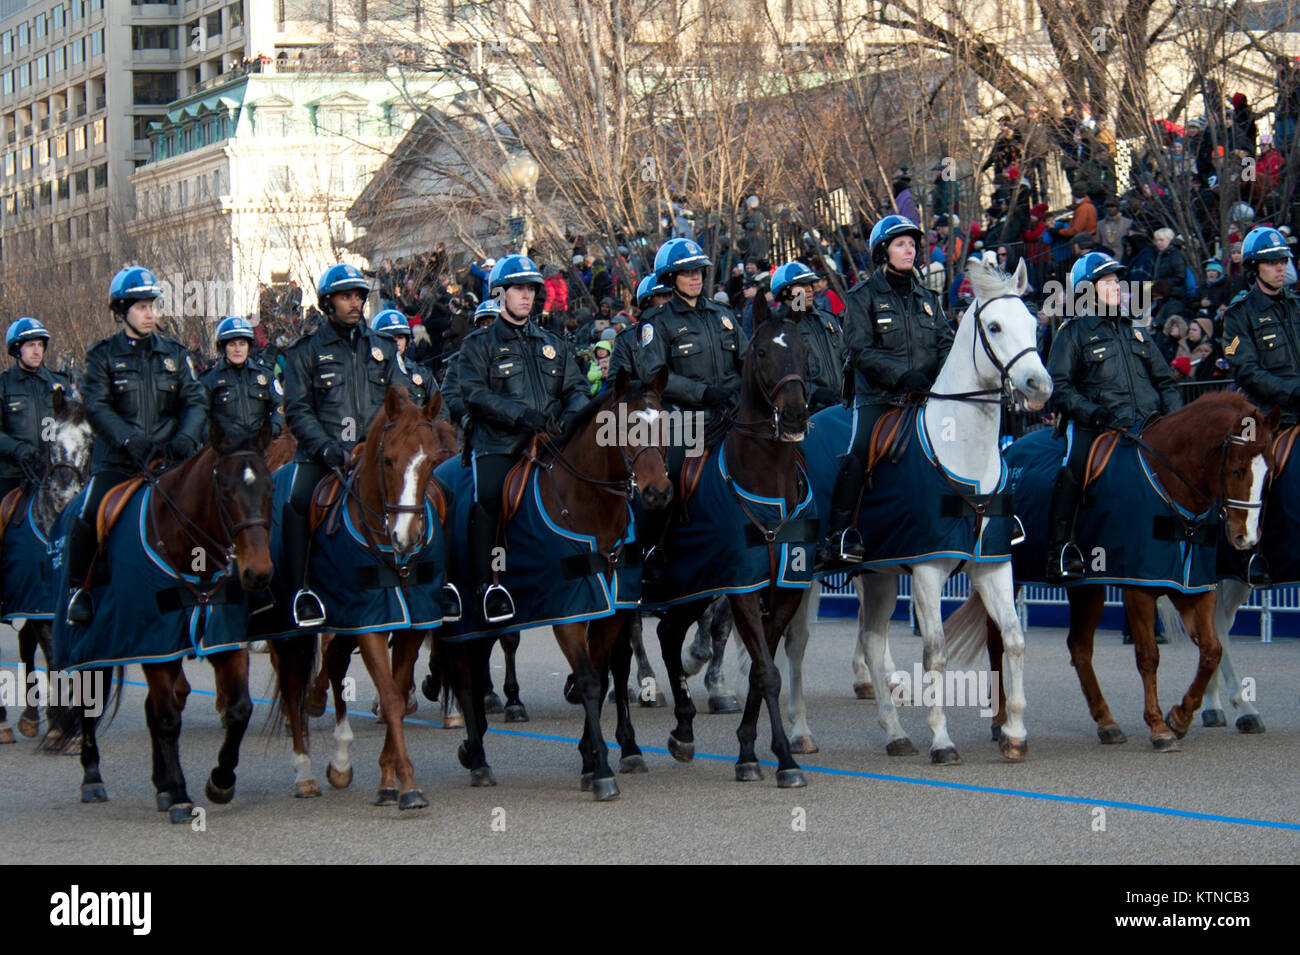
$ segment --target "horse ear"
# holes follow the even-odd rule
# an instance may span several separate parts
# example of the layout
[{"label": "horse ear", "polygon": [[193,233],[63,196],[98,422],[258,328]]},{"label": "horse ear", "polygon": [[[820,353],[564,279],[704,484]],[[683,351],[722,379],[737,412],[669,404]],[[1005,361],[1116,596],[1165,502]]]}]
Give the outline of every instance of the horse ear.
[{"label": "horse ear", "polygon": [[1276,432],[1280,425],[1281,417],[1281,412],[1280,407],[1275,407],[1265,419],[1270,431]]},{"label": "horse ear", "polygon": [[620,399],[626,394],[630,380],[630,374],[626,368],[620,367],[615,378],[614,385],[615,397]]},{"label": "horse ear", "polygon": [[666,364],[656,375],[650,384],[652,392],[658,396],[661,396],[666,388],[669,375],[668,368]]},{"label": "horse ear", "polygon": [[437,420],[440,414],[442,407],[442,399],[441,392],[435,389],[430,397],[429,401],[423,410],[424,417],[430,420]]},{"label": "horse ear", "polygon": [[1018,296],[1024,296],[1028,290],[1029,286],[1027,275],[1027,268],[1025,260],[1022,256],[1013,275],[1016,289],[1015,294]]},{"label": "horse ear", "polygon": [[767,300],[765,291],[761,287],[752,299],[753,317],[753,326],[756,328],[770,319],[770,308]]},{"label": "horse ear", "polygon": [[62,417],[67,405],[67,399],[65,390],[61,387],[54,387],[52,394],[52,407],[57,417]]},{"label": "horse ear", "polygon": [[259,454],[264,454],[266,450],[270,445],[273,439],[271,423],[268,419],[263,421],[256,438],[256,447]]},{"label": "horse ear", "polygon": [[386,395],[384,408],[386,417],[389,421],[395,419],[400,413],[405,398],[407,400],[403,389],[397,386],[390,385]]},{"label": "horse ear", "polygon": [[209,443],[220,457],[225,454],[228,444],[227,436],[217,420],[213,417],[209,423]]}]

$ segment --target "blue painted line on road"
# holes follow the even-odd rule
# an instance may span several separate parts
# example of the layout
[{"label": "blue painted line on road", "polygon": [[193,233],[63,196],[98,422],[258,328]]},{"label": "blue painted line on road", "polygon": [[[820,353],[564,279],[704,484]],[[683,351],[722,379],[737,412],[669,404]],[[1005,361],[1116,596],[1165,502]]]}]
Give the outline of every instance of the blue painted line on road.
[{"label": "blue painted line on road", "polygon": [[[1008,796],[1041,801],[1110,808],[1185,819],[1300,832],[1300,823],[1199,812],[1145,804],[1074,796],[1017,789],[985,786],[803,764],[799,768],[807,773],[905,784],[985,795]],[[515,730],[488,728],[487,733],[526,739],[577,745],[579,740],[575,738]],[[695,759],[734,762],[732,757],[718,754],[697,753]],[[442,727],[441,722],[408,718],[403,722],[421,726]],[[667,749],[643,746],[641,751],[662,755],[671,755]],[[146,682],[123,680],[123,686],[148,689]],[[196,689],[192,693],[215,697],[215,691]],[[760,765],[776,768],[777,762],[760,759]],[[271,700],[253,698],[253,702],[271,706]],[[0,661],[0,666],[17,668],[18,664]],[[326,712],[335,712],[327,707]]]}]

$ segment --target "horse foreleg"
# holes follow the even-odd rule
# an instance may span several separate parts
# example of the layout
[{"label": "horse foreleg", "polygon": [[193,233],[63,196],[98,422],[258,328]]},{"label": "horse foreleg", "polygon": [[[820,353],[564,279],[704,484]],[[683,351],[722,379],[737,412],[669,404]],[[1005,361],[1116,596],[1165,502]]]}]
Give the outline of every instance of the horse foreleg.
[{"label": "horse foreleg", "polygon": [[[1154,632],[1156,592],[1131,587],[1124,590],[1125,609],[1133,638],[1135,655],[1144,690],[1144,718],[1150,728],[1151,741],[1156,750],[1163,752],[1176,751],[1180,748],[1175,731],[1167,724],[1159,702],[1157,677],[1160,655]],[[1196,640],[1194,631],[1189,627],[1189,631]]]},{"label": "horse foreleg", "polygon": [[681,652],[686,630],[692,620],[697,617],[703,601],[691,603],[670,608],[664,611],[657,626],[657,634],[674,702],[675,728],[670,732],[667,747],[673,758],[680,762],[691,762],[694,758],[693,718],[696,712],[690,693],[687,677],[682,665]]},{"label": "horse foreleg", "polygon": [[[83,771],[83,778],[81,788],[81,802],[85,803],[109,801],[100,770],[100,756],[96,736],[99,714],[91,715],[91,709],[83,704],[65,714],[65,722],[71,727],[74,712],[80,723],[81,745],[80,761]],[[111,681],[111,670],[95,671],[96,676],[102,674]]]},{"label": "horse foreleg", "polygon": [[[858,638],[855,644],[852,666],[854,674],[854,691],[856,699],[865,700],[875,700],[877,692],[867,660],[866,634],[870,632],[865,617],[867,609],[865,604],[860,598],[858,614]],[[890,649],[888,630],[888,623],[884,634],[883,653],[883,670],[885,683],[891,695],[899,684],[895,676],[896,670]],[[861,594],[860,577],[855,580],[855,589]],[[897,597],[895,593],[891,607],[896,604]]]},{"label": "horse foreleg", "polygon": [[814,615],[821,589],[820,583],[814,582],[812,588],[801,595],[800,603],[792,618],[785,646],[789,667],[790,682],[787,714],[791,724],[791,747],[793,752],[798,754],[817,753],[818,749],[808,727],[803,685],[802,665],[807,645],[810,638],[810,622]]},{"label": "horse foreleg", "polygon": [[1098,738],[1105,744],[1126,743],[1126,737],[1114,719],[1101,691],[1092,662],[1095,633],[1104,613],[1104,587],[1095,585],[1067,588],[1070,611],[1070,622],[1067,640],[1070,657],[1091,715],[1097,725]]},{"label": "horse foreleg", "polygon": [[[26,678],[26,684],[23,688],[24,707],[18,722],[18,731],[23,737],[34,738],[39,731],[40,717],[39,707],[34,704],[29,688],[40,678],[35,671],[35,658],[38,641],[36,631],[37,623],[29,618],[18,632],[19,656]],[[5,714],[0,708],[0,723],[4,722]],[[49,662],[50,658],[47,652],[46,657],[47,671],[50,671]],[[47,687],[53,685],[52,681],[47,683]],[[52,671],[46,675],[52,676]]]},{"label": "horse foreleg", "polygon": [[1001,736],[1001,727],[1006,723],[1006,701],[1005,688],[1001,678],[1004,649],[1001,630],[990,615],[986,620],[986,648],[990,666],[990,672],[995,675],[998,695],[998,707],[991,724],[991,733],[993,741],[998,741]]},{"label": "horse foreleg", "polygon": [[725,602],[725,598],[720,596],[708,599],[696,621],[696,634],[689,647],[684,650],[682,661],[683,669],[687,676],[693,676],[700,672],[712,658],[713,646],[710,629],[712,621],[717,611]]},{"label": "horse foreleg", "polygon": [[350,760],[350,749],[354,736],[348,716],[347,702],[344,683],[351,661],[355,640],[332,635],[334,639],[322,645],[327,646],[325,664],[321,669],[333,691],[335,714],[335,727],[333,732],[335,751],[327,765],[326,779],[333,788],[347,788],[353,779],[353,771]]},{"label": "horse foreleg", "polygon": [[[866,574],[855,577],[854,585],[860,602],[858,644],[864,655],[869,676],[874,686],[888,686],[892,669],[888,654],[888,632],[893,611],[897,602],[898,582],[895,576],[887,574]],[[894,694],[877,692],[878,725],[887,732],[886,753],[892,756],[916,756],[917,750],[901,726]]]},{"label": "horse foreleg", "polygon": [[458,747],[458,758],[462,766],[470,771],[472,787],[493,786],[497,784],[485,757],[484,741],[485,725],[479,722],[472,698],[484,681],[478,672],[489,665],[492,640],[479,640],[438,643],[435,633],[435,649],[442,678],[446,680],[447,696],[455,695],[467,717],[465,726],[468,738]]},{"label": "horse foreleg", "polygon": [[505,660],[505,676],[503,682],[503,689],[506,694],[504,709],[505,721],[509,723],[516,722],[529,722],[529,717],[527,711],[520,698],[520,688],[517,675],[516,662],[517,653],[520,643],[520,633],[515,631],[501,636],[500,642]]},{"label": "horse foreleg", "polygon": [[357,639],[363,661],[379,694],[380,716],[387,728],[380,757],[381,781],[375,805],[397,805],[402,809],[425,808],[429,802],[415,785],[413,766],[408,757],[403,728],[406,700],[395,681],[389,658],[386,633],[373,633],[358,634]]},{"label": "horse foreleg", "polygon": [[[642,773],[647,771],[643,755],[636,742],[634,729],[631,719],[628,681],[633,651],[631,643],[631,632],[635,624],[638,630],[640,617],[637,611],[620,612],[622,624],[611,651],[611,675],[617,717],[616,738],[620,746],[620,756],[619,773]],[[660,692],[653,682],[642,688],[641,692]]]},{"label": "horse foreleg", "polygon": [[638,692],[637,697],[640,705],[657,708],[666,706],[666,697],[660,685],[644,646],[642,619],[640,611],[631,613],[627,627],[627,638],[637,663],[637,687],[643,689],[649,685],[654,691],[647,700],[645,693]]},{"label": "horse foreleg", "polygon": [[709,693],[709,713],[725,714],[739,712],[741,707],[736,696],[727,685],[724,668],[725,653],[733,628],[733,613],[729,602],[723,599],[710,620],[708,628],[711,644],[711,657],[705,676],[705,686]]},{"label": "horse foreleg", "polygon": [[1203,721],[1206,726],[1226,725],[1226,714],[1218,702],[1217,693],[1220,685],[1227,687],[1229,699],[1234,708],[1241,711],[1234,723],[1238,731],[1244,733],[1263,733],[1266,728],[1253,702],[1245,698],[1242,685],[1231,659],[1230,648],[1230,631],[1237,612],[1249,597],[1250,589],[1246,583],[1234,580],[1224,580],[1219,583],[1215,614],[1215,628],[1219,637],[1222,653],[1219,668],[1206,691],[1216,693],[1213,707],[1218,711],[1216,720],[1208,707],[1203,713]]},{"label": "horse foreleg", "polygon": [[224,804],[230,802],[234,795],[236,780],[235,768],[238,764],[240,747],[254,709],[248,690],[249,654],[246,648],[210,657],[219,691],[223,693],[226,705],[222,718],[225,734],[219,753],[217,766],[213,769],[205,788],[206,795],[213,803]]},{"label": "horse foreleg", "polygon": [[780,788],[796,788],[806,785],[804,777],[794,758],[782,721],[779,699],[781,678],[773,656],[779,641],[788,627],[803,593],[773,588],[768,591],[770,606],[767,621],[762,616],[757,594],[737,594],[730,597],[733,619],[751,659],[750,691],[737,735],[740,743],[740,753],[736,767],[736,780],[744,781],[762,778],[754,751],[759,699],[766,704],[771,726],[771,748],[778,761],[777,781]]},{"label": "horse foreleg", "polygon": [[[1022,717],[1026,706],[1023,672],[1025,641],[1015,603],[1011,563],[977,564],[971,569],[971,582],[979,594],[989,617],[999,628],[1000,651],[995,657],[990,647],[991,674],[1006,673],[1007,693],[1003,693],[1002,679],[996,679],[999,697],[998,713],[1004,715],[999,741],[999,749],[1004,757],[1013,761],[1024,759],[1027,754],[1027,731]],[[991,688],[989,698],[977,701],[983,706],[992,707]],[[1005,655],[1005,671],[1002,663]]]},{"label": "horse foreleg", "polygon": [[[307,695],[305,707],[307,717],[318,718],[324,714],[330,685],[330,674],[326,666],[321,666],[311,682]],[[336,635],[332,633],[327,632],[320,635],[319,654],[321,660],[328,660],[330,656],[330,650]]]},{"label": "horse foreleg", "polygon": [[1188,631],[1195,641],[1199,649],[1198,665],[1193,680],[1180,703],[1171,708],[1166,717],[1167,724],[1180,739],[1187,734],[1194,712],[1201,704],[1206,686],[1221,664],[1222,648],[1215,627],[1215,615],[1216,595],[1214,591],[1195,595],[1179,595],[1172,598],[1186,621]]},{"label": "horse foreleg", "polygon": [[180,761],[179,738],[182,726],[181,711],[177,704],[179,680],[182,672],[179,660],[163,663],[146,663],[142,665],[148,685],[148,694],[145,707],[146,719],[152,737],[156,744],[155,753],[154,781],[159,809],[168,811],[171,822],[178,824],[189,821],[193,803],[188,794]]},{"label": "horse foreleg", "polygon": [[[923,668],[937,689],[930,707],[927,721],[932,734],[930,757],[932,763],[943,765],[958,764],[962,760],[948,733],[945,704],[951,702],[944,699],[946,656],[946,645],[942,623],[941,596],[943,585],[947,578],[949,568],[943,564],[927,564],[914,566],[912,581],[913,609],[923,645]],[[917,702],[917,694],[923,690],[919,687],[912,687],[913,703]]]},{"label": "horse foreleg", "polygon": [[579,746],[582,762],[580,785],[583,791],[591,790],[596,801],[618,798],[619,790],[608,762],[607,750],[600,724],[600,707],[604,693],[603,687],[608,666],[608,646],[612,639],[604,634],[620,625],[616,616],[590,622],[595,645],[604,652],[600,669],[588,646],[588,625],[579,623],[552,626],[557,640],[574,676],[576,691],[580,694],[585,713],[584,731]]},{"label": "horse foreleg", "polygon": [[302,634],[269,642],[272,660],[278,679],[281,713],[288,722],[292,738],[292,763],[295,773],[294,794],[298,799],[321,796],[321,788],[311,772],[309,748],[309,728],[303,704],[304,692],[312,676],[311,672],[317,645],[316,634]]}]

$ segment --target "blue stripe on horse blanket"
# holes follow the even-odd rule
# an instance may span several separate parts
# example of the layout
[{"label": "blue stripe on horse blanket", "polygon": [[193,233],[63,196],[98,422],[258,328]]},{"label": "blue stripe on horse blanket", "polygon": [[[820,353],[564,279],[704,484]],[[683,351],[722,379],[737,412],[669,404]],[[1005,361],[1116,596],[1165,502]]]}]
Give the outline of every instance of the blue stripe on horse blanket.
[{"label": "blue stripe on horse blanket", "polygon": [[35,494],[29,493],[19,513],[21,519],[11,523],[5,534],[0,562],[0,605],[4,609],[0,621],[11,624],[18,618],[47,621],[52,619],[60,601],[59,581],[53,558],[57,550],[36,526],[33,517]]},{"label": "blue stripe on horse blanket", "polygon": [[[729,478],[724,442],[715,448],[693,495],[686,503],[686,517],[670,529],[667,540],[669,560],[662,580],[653,587],[646,585],[642,609],[658,609],[717,594],[755,592],[772,584],[768,545],[751,541],[752,524],[739,503],[738,494],[756,519],[772,527],[784,520],[817,520],[817,505],[806,469],[800,467],[807,493],[789,514],[785,500],[750,494]],[[777,587],[805,590],[811,586],[815,541],[789,541],[777,544]]]},{"label": "blue stripe on horse blanket", "polygon": [[[983,563],[1010,560],[1013,520],[1008,517],[986,517],[978,542],[975,535],[975,515],[964,506],[962,516],[944,516],[942,499],[956,494],[934,457],[920,415],[916,415],[916,432],[898,464],[880,460],[864,493],[857,526],[867,554],[861,569],[910,564],[943,557]],[[841,458],[848,449],[851,432],[851,411],[836,404],[814,415],[804,444],[806,458],[816,491],[819,514],[830,515],[830,500]],[[1004,465],[997,489],[979,488],[975,482],[949,472],[949,477],[968,494],[1002,492],[1006,484],[1006,469]]]},{"label": "blue stripe on horse blanket", "polygon": [[611,580],[608,570],[567,577],[560,566],[567,559],[585,560],[599,551],[596,538],[560,527],[543,506],[538,479],[541,469],[534,468],[519,508],[506,527],[505,569],[498,578],[511,594],[517,614],[507,625],[488,626],[482,621],[481,608],[476,603],[467,546],[467,532],[470,510],[473,506],[473,472],[456,458],[441,464],[434,475],[450,491],[453,502],[451,513],[452,578],[461,593],[464,613],[460,621],[447,623],[439,632],[438,639],[458,641],[501,634],[529,628],[587,621],[608,617],[620,610],[636,610],[641,593],[641,569],[637,554],[635,528],[630,509],[624,551],[632,560],[616,568]]},{"label": "blue stripe on horse blanket", "polygon": [[[1156,538],[1153,519],[1170,517],[1177,510],[1184,518],[1198,520],[1202,516],[1190,514],[1169,499],[1135,445],[1125,441],[1116,449],[1101,476],[1090,487],[1076,519],[1075,540],[1084,558],[1087,576],[1080,584],[1164,585],[1184,593],[1200,593],[1215,587],[1218,518],[1209,513],[1205,545]],[[1026,534],[1026,541],[1015,549],[1012,571],[1019,582],[1045,582],[1050,502],[1055,480],[1066,453],[1066,441],[1043,429],[1015,441],[1005,452],[1011,487]]]},{"label": "blue stripe on horse blanket", "polygon": [[[309,560],[309,582],[326,607],[326,623],[315,630],[350,634],[407,629],[426,630],[442,625],[441,589],[445,578],[445,539],[434,508],[425,501],[426,540],[421,550],[395,563],[410,569],[405,586],[373,578],[363,587],[358,574],[392,573],[385,560],[394,560],[391,546],[380,546],[381,559],[372,552],[346,510],[333,535],[326,534],[326,523],[314,533]],[[272,585],[275,607],[254,613],[252,627],[258,638],[276,638],[302,632],[293,626],[289,610],[296,586],[277,574]],[[297,467],[293,462],[278,469],[273,475],[271,556],[276,567],[282,567],[282,511],[287,505]]]},{"label": "blue stripe on horse blanket", "polygon": [[[247,605],[241,590],[235,589],[236,601],[160,610],[156,598],[166,590],[187,594],[179,573],[147,544],[146,509],[154,490],[146,487],[134,494],[115,525],[98,560],[108,568],[112,580],[91,590],[96,613],[90,627],[68,625],[60,612],[54,616],[53,641],[58,666],[70,669],[165,661],[190,656],[204,656],[240,648],[247,643]],[[53,535],[61,555],[65,550],[68,528],[82,505],[80,495],[59,515]],[[66,561],[59,560],[60,594],[68,593]],[[184,579],[197,584],[200,578],[186,574]]]}]

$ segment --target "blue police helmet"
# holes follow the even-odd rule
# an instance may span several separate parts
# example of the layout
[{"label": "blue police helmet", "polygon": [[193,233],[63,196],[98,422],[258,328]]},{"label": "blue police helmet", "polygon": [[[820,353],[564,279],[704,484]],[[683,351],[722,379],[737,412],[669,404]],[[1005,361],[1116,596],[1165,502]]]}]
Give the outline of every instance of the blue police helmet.
[{"label": "blue police helmet", "polygon": [[472,317],[476,323],[483,318],[490,318],[494,319],[501,314],[501,305],[494,299],[488,299],[478,305]]},{"label": "blue police helmet", "polygon": [[512,285],[534,285],[539,295],[544,292],[544,282],[540,273],[532,259],[524,255],[513,254],[502,257],[492,268],[489,277],[489,292]]},{"label": "blue police helmet", "polygon": [[370,288],[370,281],[353,265],[340,263],[330,267],[321,275],[317,285],[318,303],[323,312],[327,297],[336,292],[352,289],[364,290],[368,292]]},{"label": "blue police helmet", "polygon": [[905,235],[911,235],[919,247],[924,237],[919,227],[904,215],[892,214],[884,217],[873,226],[869,239],[871,258],[877,264],[885,261],[887,247],[895,238]]},{"label": "blue police helmet", "polygon": [[1292,254],[1284,236],[1278,230],[1271,227],[1255,227],[1245,238],[1242,245],[1242,262],[1287,260],[1292,258]]},{"label": "blue police helmet", "polygon": [[782,292],[794,284],[811,284],[819,279],[817,273],[804,263],[797,261],[792,261],[779,266],[773,274],[770,287],[773,297],[779,300]]},{"label": "blue police helmet", "polygon": [[1092,282],[1106,275],[1125,272],[1126,268],[1108,254],[1094,251],[1081,256],[1072,266],[1070,274],[1070,289],[1073,293],[1080,283]]},{"label": "blue police helmet", "polygon": [[114,277],[110,286],[110,304],[131,302],[144,299],[152,300],[162,296],[163,291],[155,275],[147,268],[136,266],[121,269]]},{"label": "blue police helmet", "polygon": [[411,336],[411,329],[405,314],[396,309],[384,309],[376,315],[373,322],[373,329],[376,333],[389,338],[395,338],[400,335]]},{"label": "blue police helmet", "polygon": [[10,324],[6,337],[7,350],[11,356],[17,357],[21,344],[26,341],[41,339],[48,345],[51,336],[41,322],[34,318],[28,317],[22,317]]},{"label": "blue police helmet", "polygon": [[251,342],[255,339],[253,327],[247,319],[241,316],[230,316],[222,319],[218,324],[215,337],[218,348],[228,341],[241,338],[246,339]]},{"label": "blue police helmet", "polygon": [[670,276],[678,272],[709,268],[711,263],[699,245],[689,238],[680,237],[668,240],[659,249],[655,258],[654,273],[659,282],[666,282]]},{"label": "blue police helmet", "polygon": [[671,289],[664,285],[652,274],[647,274],[638,284],[636,295],[636,303],[639,308],[650,298],[657,294],[670,293]]}]

